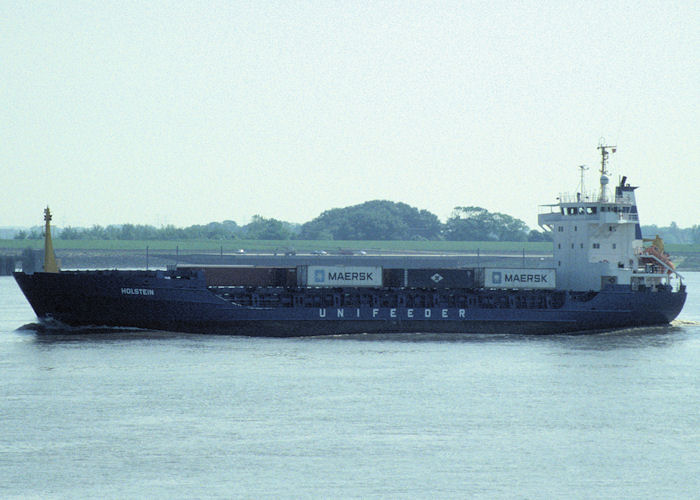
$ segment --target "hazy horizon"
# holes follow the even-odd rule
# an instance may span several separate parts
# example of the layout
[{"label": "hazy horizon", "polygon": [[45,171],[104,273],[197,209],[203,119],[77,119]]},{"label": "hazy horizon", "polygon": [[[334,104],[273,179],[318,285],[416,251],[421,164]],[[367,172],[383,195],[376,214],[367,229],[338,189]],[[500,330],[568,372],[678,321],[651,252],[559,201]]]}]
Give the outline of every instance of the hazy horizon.
[{"label": "hazy horizon", "polygon": [[[52,222],[52,228],[64,229],[68,227],[79,229],[88,229],[95,225],[106,227],[109,226],[121,226],[129,224],[136,225],[146,225],[158,228],[165,228],[165,224],[158,225],[149,223],[136,223],[129,221],[123,221],[121,222],[109,222],[105,224],[95,224],[91,223],[87,225],[75,226],[64,226],[58,225]],[[250,220],[242,221],[238,221],[231,219],[224,219],[222,220],[202,221],[180,226],[172,225],[178,228],[186,228],[195,225],[206,225],[212,223],[222,223],[228,221],[234,221],[240,228],[251,222]],[[10,225],[0,226],[0,230],[20,229],[25,230],[44,226],[43,215],[43,210],[39,221],[30,225]],[[268,218],[272,218],[288,224],[300,226],[311,220],[305,221],[292,221],[280,219],[273,216]],[[672,221],[665,224],[640,223],[642,227],[648,226],[669,227],[676,221]],[[700,225],[700,223],[696,223],[685,226],[677,224],[678,228],[685,229]],[[543,231],[538,225],[532,226],[528,226],[530,230],[534,230]],[[439,218],[441,223],[445,223],[447,219]],[[344,207],[334,207],[337,208],[346,208]],[[414,207],[419,209],[421,207]],[[515,218],[522,220],[518,217]],[[52,211],[52,217],[54,216]]]},{"label": "hazy horizon", "polygon": [[514,216],[536,229],[537,206],[555,202],[559,193],[575,191],[579,181],[578,165],[587,164],[589,189],[597,184],[599,137],[619,148],[610,163],[613,183],[623,174],[636,187],[642,225],[697,225],[697,191],[700,184],[700,141],[697,133],[700,68],[697,57],[699,8],[693,3],[638,2],[634,4],[537,2],[418,2],[386,3],[202,2],[70,3],[2,2],[2,110],[0,155],[5,191],[0,208],[0,226],[40,226],[44,206],[51,206],[56,226],[84,227],[124,223],[185,226],[229,219],[245,225],[254,214],[291,222],[306,222],[326,210],[383,198],[430,211],[444,221],[455,206],[473,205]]}]

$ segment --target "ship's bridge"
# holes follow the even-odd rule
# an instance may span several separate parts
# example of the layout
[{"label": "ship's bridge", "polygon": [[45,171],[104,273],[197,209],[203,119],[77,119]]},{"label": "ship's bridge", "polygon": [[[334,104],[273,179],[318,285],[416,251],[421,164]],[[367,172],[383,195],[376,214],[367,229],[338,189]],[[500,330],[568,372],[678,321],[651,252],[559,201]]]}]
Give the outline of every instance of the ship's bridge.
[{"label": "ship's bridge", "polygon": [[542,226],[551,226],[554,222],[561,222],[565,218],[572,217],[583,222],[611,223],[620,222],[639,222],[638,213],[633,201],[620,197],[616,198],[614,202],[588,201],[583,201],[569,195],[560,195],[558,203],[539,206],[538,215],[538,223]]}]

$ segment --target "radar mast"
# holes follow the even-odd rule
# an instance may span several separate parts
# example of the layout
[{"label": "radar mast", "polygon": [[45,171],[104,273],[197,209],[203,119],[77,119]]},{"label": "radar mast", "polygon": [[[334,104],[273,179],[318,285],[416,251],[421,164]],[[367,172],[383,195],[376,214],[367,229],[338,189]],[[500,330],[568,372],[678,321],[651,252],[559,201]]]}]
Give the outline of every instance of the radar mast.
[{"label": "radar mast", "polygon": [[585,165],[579,165],[580,173],[581,179],[580,177],[580,182],[579,189],[577,193],[577,202],[583,201],[588,199],[588,197],[585,188],[585,172],[589,168]]},{"label": "radar mast", "polygon": [[603,202],[607,202],[607,186],[609,182],[609,173],[607,170],[607,162],[610,152],[614,153],[616,152],[616,146],[605,145],[605,139],[601,138],[598,148],[601,152],[600,185],[600,193],[598,201]]}]

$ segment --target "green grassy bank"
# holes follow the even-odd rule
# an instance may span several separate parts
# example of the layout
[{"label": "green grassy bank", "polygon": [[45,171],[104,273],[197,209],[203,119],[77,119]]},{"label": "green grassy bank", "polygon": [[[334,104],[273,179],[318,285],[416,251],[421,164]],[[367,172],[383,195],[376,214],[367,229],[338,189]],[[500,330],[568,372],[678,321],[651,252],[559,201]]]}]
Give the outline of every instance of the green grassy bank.
[{"label": "green grassy bank", "polygon": [[[282,251],[291,247],[299,252],[309,252],[315,250],[334,252],[340,248],[345,249],[373,251],[472,252],[478,250],[486,252],[519,252],[524,250],[529,253],[550,253],[553,245],[549,242],[510,242],[488,241],[355,241],[319,240],[212,240],[208,239],[175,241],[169,240],[68,240],[54,239],[53,243],[55,249],[88,250],[141,250],[147,248],[154,250],[200,250],[234,252],[240,249],[250,252],[271,252],[275,250]],[[28,240],[0,239],[0,249],[9,250],[13,249],[20,250],[27,248],[39,249],[43,247],[43,240]],[[685,254],[700,253],[700,244],[687,245],[683,244],[666,244],[666,250],[672,254]]]}]

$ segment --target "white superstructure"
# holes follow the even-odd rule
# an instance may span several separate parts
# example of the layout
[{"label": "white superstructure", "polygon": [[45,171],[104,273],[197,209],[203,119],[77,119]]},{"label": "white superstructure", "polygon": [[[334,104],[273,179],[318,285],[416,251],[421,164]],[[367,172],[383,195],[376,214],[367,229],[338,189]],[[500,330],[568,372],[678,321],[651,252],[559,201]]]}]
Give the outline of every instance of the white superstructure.
[{"label": "white superstructure", "polygon": [[662,244],[645,249],[640,227],[634,191],[637,187],[629,186],[624,176],[614,190],[610,190],[607,162],[610,151],[614,153],[616,148],[602,144],[597,148],[601,151],[600,190],[594,195],[589,195],[582,190],[573,196],[561,195],[558,203],[539,207],[538,224],[553,233],[553,263],[556,270],[558,288],[579,291],[600,290],[608,285],[631,285],[635,290],[644,285],[651,288],[663,283],[667,284],[671,274],[676,275],[670,260],[663,252]]}]

